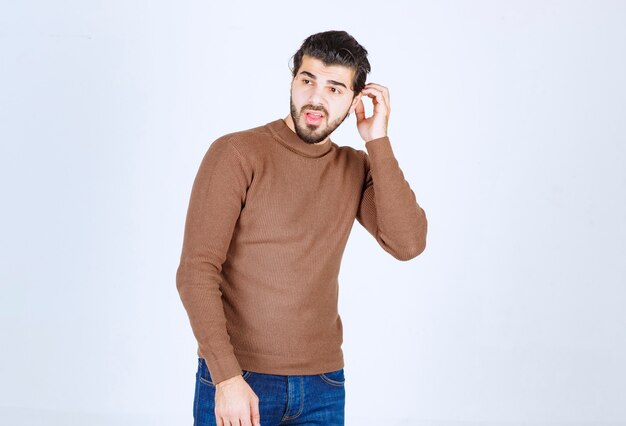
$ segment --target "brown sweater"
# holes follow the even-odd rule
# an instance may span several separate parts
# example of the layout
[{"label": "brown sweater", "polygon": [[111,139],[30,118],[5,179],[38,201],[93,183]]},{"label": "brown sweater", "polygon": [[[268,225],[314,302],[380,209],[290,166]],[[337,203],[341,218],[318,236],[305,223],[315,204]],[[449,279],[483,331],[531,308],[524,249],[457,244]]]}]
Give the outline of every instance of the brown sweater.
[{"label": "brown sweater", "polygon": [[344,368],[342,323],[338,310],[338,277],[342,256],[355,219],[374,237],[383,249],[399,260],[409,260],[419,255],[425,248],[427,229],[426,217],[396,160],[388,136],[365,143],[367,152],[347,146],[339,146],[330,140],[320,145],[307,144],[288,127],[282,118],[259,127],[222,136],[212,143],[203,158],[192,187],[185,226],[182,253],[176,275],[176,285],[198,344],[198,356],[205,359],[215,383],[242,374],[242,369],[261,373],[291,375],[317,374]]}]

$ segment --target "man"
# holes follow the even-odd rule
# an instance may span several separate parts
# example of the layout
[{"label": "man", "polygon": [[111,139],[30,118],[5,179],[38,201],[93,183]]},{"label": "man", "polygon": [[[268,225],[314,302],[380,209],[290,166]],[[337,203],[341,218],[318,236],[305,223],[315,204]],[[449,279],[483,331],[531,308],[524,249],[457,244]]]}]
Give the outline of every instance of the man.
[{"label": "man", "polygon": [[[389,89],[376,83],[364,84],[370,68],[366,50],[345,31],[329,31],[309,36],[295,53],[289,115],[262,126],[221,136],[211,144],[202,161],[192,187],[180,262],[177,272],[177,287],[198,344],[198,367],[194,405],[194,425],[343,425],[345,400],[342,324],[337,308],[338,278],[341,258],[355,218],[373,236],[384,250],[401,261],[417,257],[426,248],[427,220],[395,158],[387,132],[390,109]],[[334,144],[329,136],[352,111],[356,113],[357,128],[368,152]],[[362,96],[372,98],[374,115],[366,118]]]}]

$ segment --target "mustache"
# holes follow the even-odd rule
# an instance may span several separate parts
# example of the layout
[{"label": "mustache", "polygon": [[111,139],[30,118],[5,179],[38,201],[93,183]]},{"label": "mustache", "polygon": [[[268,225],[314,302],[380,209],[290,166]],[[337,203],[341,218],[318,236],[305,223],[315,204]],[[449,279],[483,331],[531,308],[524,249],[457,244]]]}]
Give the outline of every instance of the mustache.
[{"label": "mustache", "polygon": [[301,108],[301,113],[302,113],[306,110],[320,111],[321,112],[327,117],[328,117],[328,114],[324,107],[318,106],[318,107],[311,105],[306,105]]}]

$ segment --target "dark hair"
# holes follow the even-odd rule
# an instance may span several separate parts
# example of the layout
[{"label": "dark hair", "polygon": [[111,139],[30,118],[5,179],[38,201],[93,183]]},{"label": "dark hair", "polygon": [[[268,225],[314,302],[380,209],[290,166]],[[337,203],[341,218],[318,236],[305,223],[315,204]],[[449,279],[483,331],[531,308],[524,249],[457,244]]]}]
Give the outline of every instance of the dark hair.
[{"label": "dark hair", "polygon": [[352,89],[355,95],[359,93],[365,85],[366,77],[371,70],[370,64],[367,58],[367,50],[361,45],[349,34],[345,31],[340,31],[333,30],[314,34],[306,38],[297,52],[293,55],[293,64],[292,75],[295,77],[301,65],[303,55],[307,55],[320,60],[327,66],[334,65],[340,65],[355,69],[355,74],[352,83]]}]

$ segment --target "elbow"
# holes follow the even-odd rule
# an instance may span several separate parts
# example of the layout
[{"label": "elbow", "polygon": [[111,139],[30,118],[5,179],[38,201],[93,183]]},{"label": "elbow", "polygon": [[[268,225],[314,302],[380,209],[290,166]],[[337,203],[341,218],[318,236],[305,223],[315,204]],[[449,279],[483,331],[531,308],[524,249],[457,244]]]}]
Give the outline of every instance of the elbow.
[{"label": "elbow", "polygon": [[414,251],[410,254],[412,254],[412,258],[414,258],[418,256],[424,252],[426,247],[426,240],[425,235],[420,241],[418,245],[415,246]]},{"label": "elbow", "polygon": [[424,240],[418,244],[413,245],[406,249],[400,252],[398,252],[393,256],[397,259],[401,261],[407,261],[415,258],[424,252],[426,246],[426,242],[424,238]]},{"label": "elbow", "polygon": [[418,256],[423,253],[426,247],[427,225],[425,214],[422,209],[422,220],[417,228],[420,232],[417,232],[412,240],[411,244],[406,245],[404,249],[400,252],[396,253],[395,257],[399,260],[403,261],[407,261],[417,257]]},{"label": "elbow", "polygon": [[175,278],[176,288],[180,295],[183,287],[184,278],[183,274],[184,272],[183,265],[182,260],[178,267],[175,274]]},{"label": "elbow", "polygon": [[425,233],[412,239],[410,243],[407,243],[400,245],[391,246],[385,243],[383,246],[387,252],[391,254],[395,259],[402,261],[407,261],[415,258],[425,251],[426,243],[426,237]]},{"label": "elbow", "polygon": [[180,262],[176,270],[175,277],[176,289],[182,298],[183,294],[192,283],[193,279],[191,278],[198,272],[194,272],[194,265],[190,261],[188,256],[181,256]]}]

